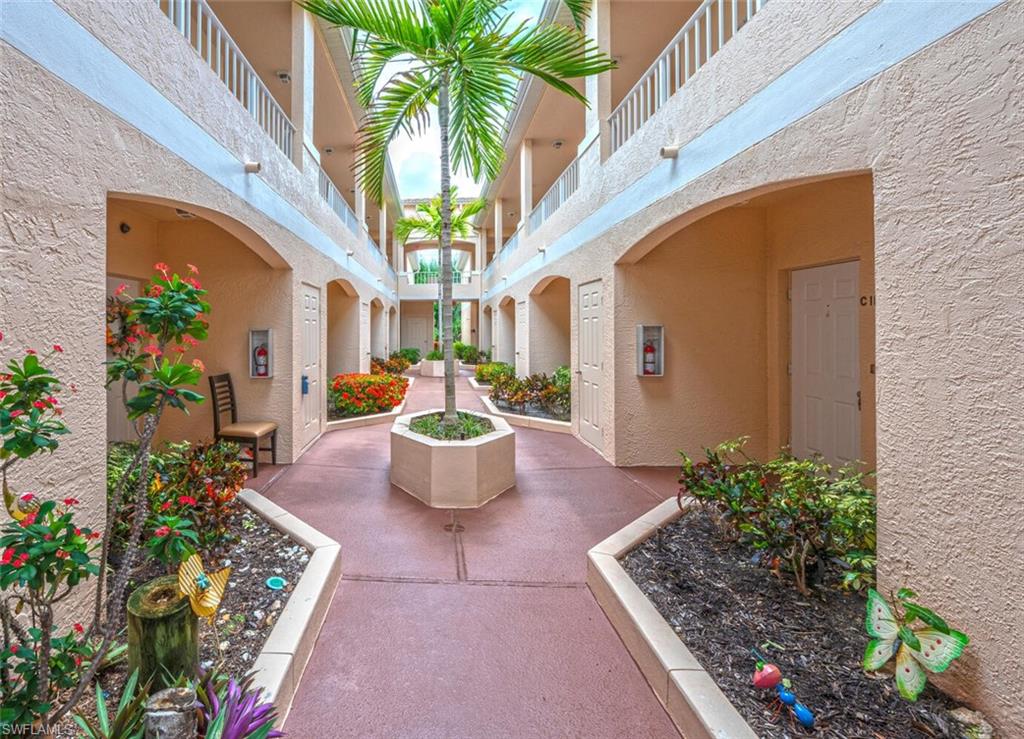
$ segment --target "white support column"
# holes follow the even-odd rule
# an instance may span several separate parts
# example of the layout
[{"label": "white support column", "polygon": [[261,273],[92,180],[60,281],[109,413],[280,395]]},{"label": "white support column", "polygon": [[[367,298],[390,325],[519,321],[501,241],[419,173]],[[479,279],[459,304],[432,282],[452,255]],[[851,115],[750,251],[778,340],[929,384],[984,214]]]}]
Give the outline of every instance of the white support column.
[{"label": "white support column", "polygon": [[313,142],[314,72],[315,31],[313,17],[299,6],[293,4],[291,8],[291,64],[290,117],[296,131],[292,145],[292,158],[297,167],[302,171],[304,162],[304,151],[308,151],[315,162],[319,162],[319,156]]},{"label": "white support column", "polygon": [[532,144],[532,140],[523,140],[520,151],[520,216],[519,223],[520,227],[527,222],[533,207],[532,199],[533,195]]},{"label": "white support column", "polygon": [[366,196],[359,180],[359,173],[357,169],[355,173],[354,202],[354,210],[357,221],[361,228],[366,229]]},{"label": "white support column", "polygon": [[486,249],[487,239],[485,229],[480,229],[477,234],[477,238],[476,249],[474,254],[473,271],[482,271],[486,265],[485,263],[486,257]]},{"label": "white support column", "polygon": [[387,208],[386,203],[379,209],[378,236],[378,244],[381,250],[381,253],[387,258],[388,251],[387,236]]},{"label": "white support column", "polygon": [[[580,147],[580,153],[588,147],[594,138],[600,137],[601,158],[603,162],[610,154],[611,139],[608,120],[611,113],[611,71],[585,78],[585,92],[589,105],[586,109],[585,116],[586,133]],[[612,33],[610,0],[594,0],[586,26],[587,37],[594,40],[601,51],[611,54]]]},{"label": "white support column", "polygon": [[495,256],[499,253],[504,243],[503,232],[503,212],[504,206],[503,199],[499,198],[495,199],[494,212],[495,250]]}]

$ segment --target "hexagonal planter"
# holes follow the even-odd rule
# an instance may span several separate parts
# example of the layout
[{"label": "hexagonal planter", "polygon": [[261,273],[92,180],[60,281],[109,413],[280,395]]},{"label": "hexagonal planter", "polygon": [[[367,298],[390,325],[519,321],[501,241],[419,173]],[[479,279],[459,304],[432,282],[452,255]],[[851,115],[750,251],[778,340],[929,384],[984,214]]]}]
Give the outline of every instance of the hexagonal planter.
[{"label": "hexagonal planter", "polygon": [[413,418],[442,411],[437,409],[399,416],[391,429],[391,482],[429,506],[437,508],[477,508],[515,485],[515,435],[510,425],[499,417],[478,413],[473,414],[491,421],[495,431],[473,439],[462,441],[442,441],[411,431],[410,424]]},{"label": "hexagonal planter", "polygon": [[444,377],[444,360],[429,360],[423,359],[420,364],[420,375],[424,377]]}]

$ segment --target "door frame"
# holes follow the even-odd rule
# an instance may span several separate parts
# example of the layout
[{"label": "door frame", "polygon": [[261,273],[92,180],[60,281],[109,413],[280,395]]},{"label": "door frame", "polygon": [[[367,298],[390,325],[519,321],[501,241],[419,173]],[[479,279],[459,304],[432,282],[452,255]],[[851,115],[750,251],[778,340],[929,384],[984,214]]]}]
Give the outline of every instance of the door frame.
[{"label": "door frame", "polygon": [[[604,408],[604,392],[607,379],[604,373],[604,358],[600,351],[604,340],[604,281],[599,278],[576,284],[574,307],[576,318],[576,328],[575,375],[577,379],[577,403],[578,439],[604,457],[604,432],[602,415]],[[596,408],[596,424],[589,424],[597,434],[598,443],[585,435],[583,415],[584,404],[583,399],[583,381],[584,365],[583,358],[584,342],[582,298],[583,290],[598,286],[599,304],[597,310],[597,316],[600,323],[600,335],[598,339],[598,363],[596,371],[600,379],[597,387]]]},{"label": "door frame", "polygon": [[[323,433],[326,414],[326,369],[324,348],[326,344],[325,315],[325,305],[323,299],[323,289],[319,286],[303,281],[300,285],[300,321],[302,325],[300,332],[299,373],[299,407],[302,434],[300,453],[313,445]],[[316,390],[309,393],[311,403],[315,402],[318,417],[315,422],[316,432],[307,439],[307,428],[313,424],[306,422],[304,405],[306,401],[302,391],[301,379],[304,374],[306,358],[305,304],[306,296],[315,291],[317,302],[317,332],[314,344],[317,354],[317,376],[310,379],[311,384],[315,384]]]}]

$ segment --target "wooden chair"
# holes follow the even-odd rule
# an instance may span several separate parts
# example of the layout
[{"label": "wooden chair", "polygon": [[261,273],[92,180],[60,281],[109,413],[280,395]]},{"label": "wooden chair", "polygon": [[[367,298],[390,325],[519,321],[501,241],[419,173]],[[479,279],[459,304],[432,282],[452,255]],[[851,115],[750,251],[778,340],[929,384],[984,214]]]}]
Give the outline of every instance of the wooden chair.
[{"label": "wooden chair", "polygon": [[[276,438],[277,424],[269,421],[260,421],[238,422],[237,415],[237,406],[231,377],[229,373],[209,376],[214,416],[214,435],[216,439],[231,441],[252,449],[253,477],[258,476],[259,451],[271,451],[272,464],[276,464]],[[266,448],[259,447],[260,438],[270,435],[270,446]],[[230,424],[221,426],[222,414],[230,413]]]}]

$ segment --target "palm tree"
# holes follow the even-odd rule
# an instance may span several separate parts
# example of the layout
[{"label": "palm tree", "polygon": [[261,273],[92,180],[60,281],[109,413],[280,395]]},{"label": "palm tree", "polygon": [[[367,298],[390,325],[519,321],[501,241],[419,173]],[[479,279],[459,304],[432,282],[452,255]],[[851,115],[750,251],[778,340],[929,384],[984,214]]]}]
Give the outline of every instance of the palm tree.
[{"label": "palm tree", "polygon": [[[450,184],[452,168],[468,172],[474,179],[498,177],[504,158],[504,121],[514,104],[520,80],[529,73],[584,104],[588,101],[567,81],[614,69],[615,63],[580,31],[590,8],[590,0],[563,0],[573,16],[575,28],[551,22],[515,23],[507,0],[299,0],[300,6],[336,26],[352,29],[357,97],[367,112],[360,128],[355,165],[367,197],[381,203],[388,145],[402,130],[410,134],[429,125],[432,105],[436,107],[440,138],[440,227],[442,306],[442,337],[445,367],[445,410],[442,425],[457,424],[452,319],[452,202]],[[380,83],[386,67],[397,62],[404,68]]]}]

